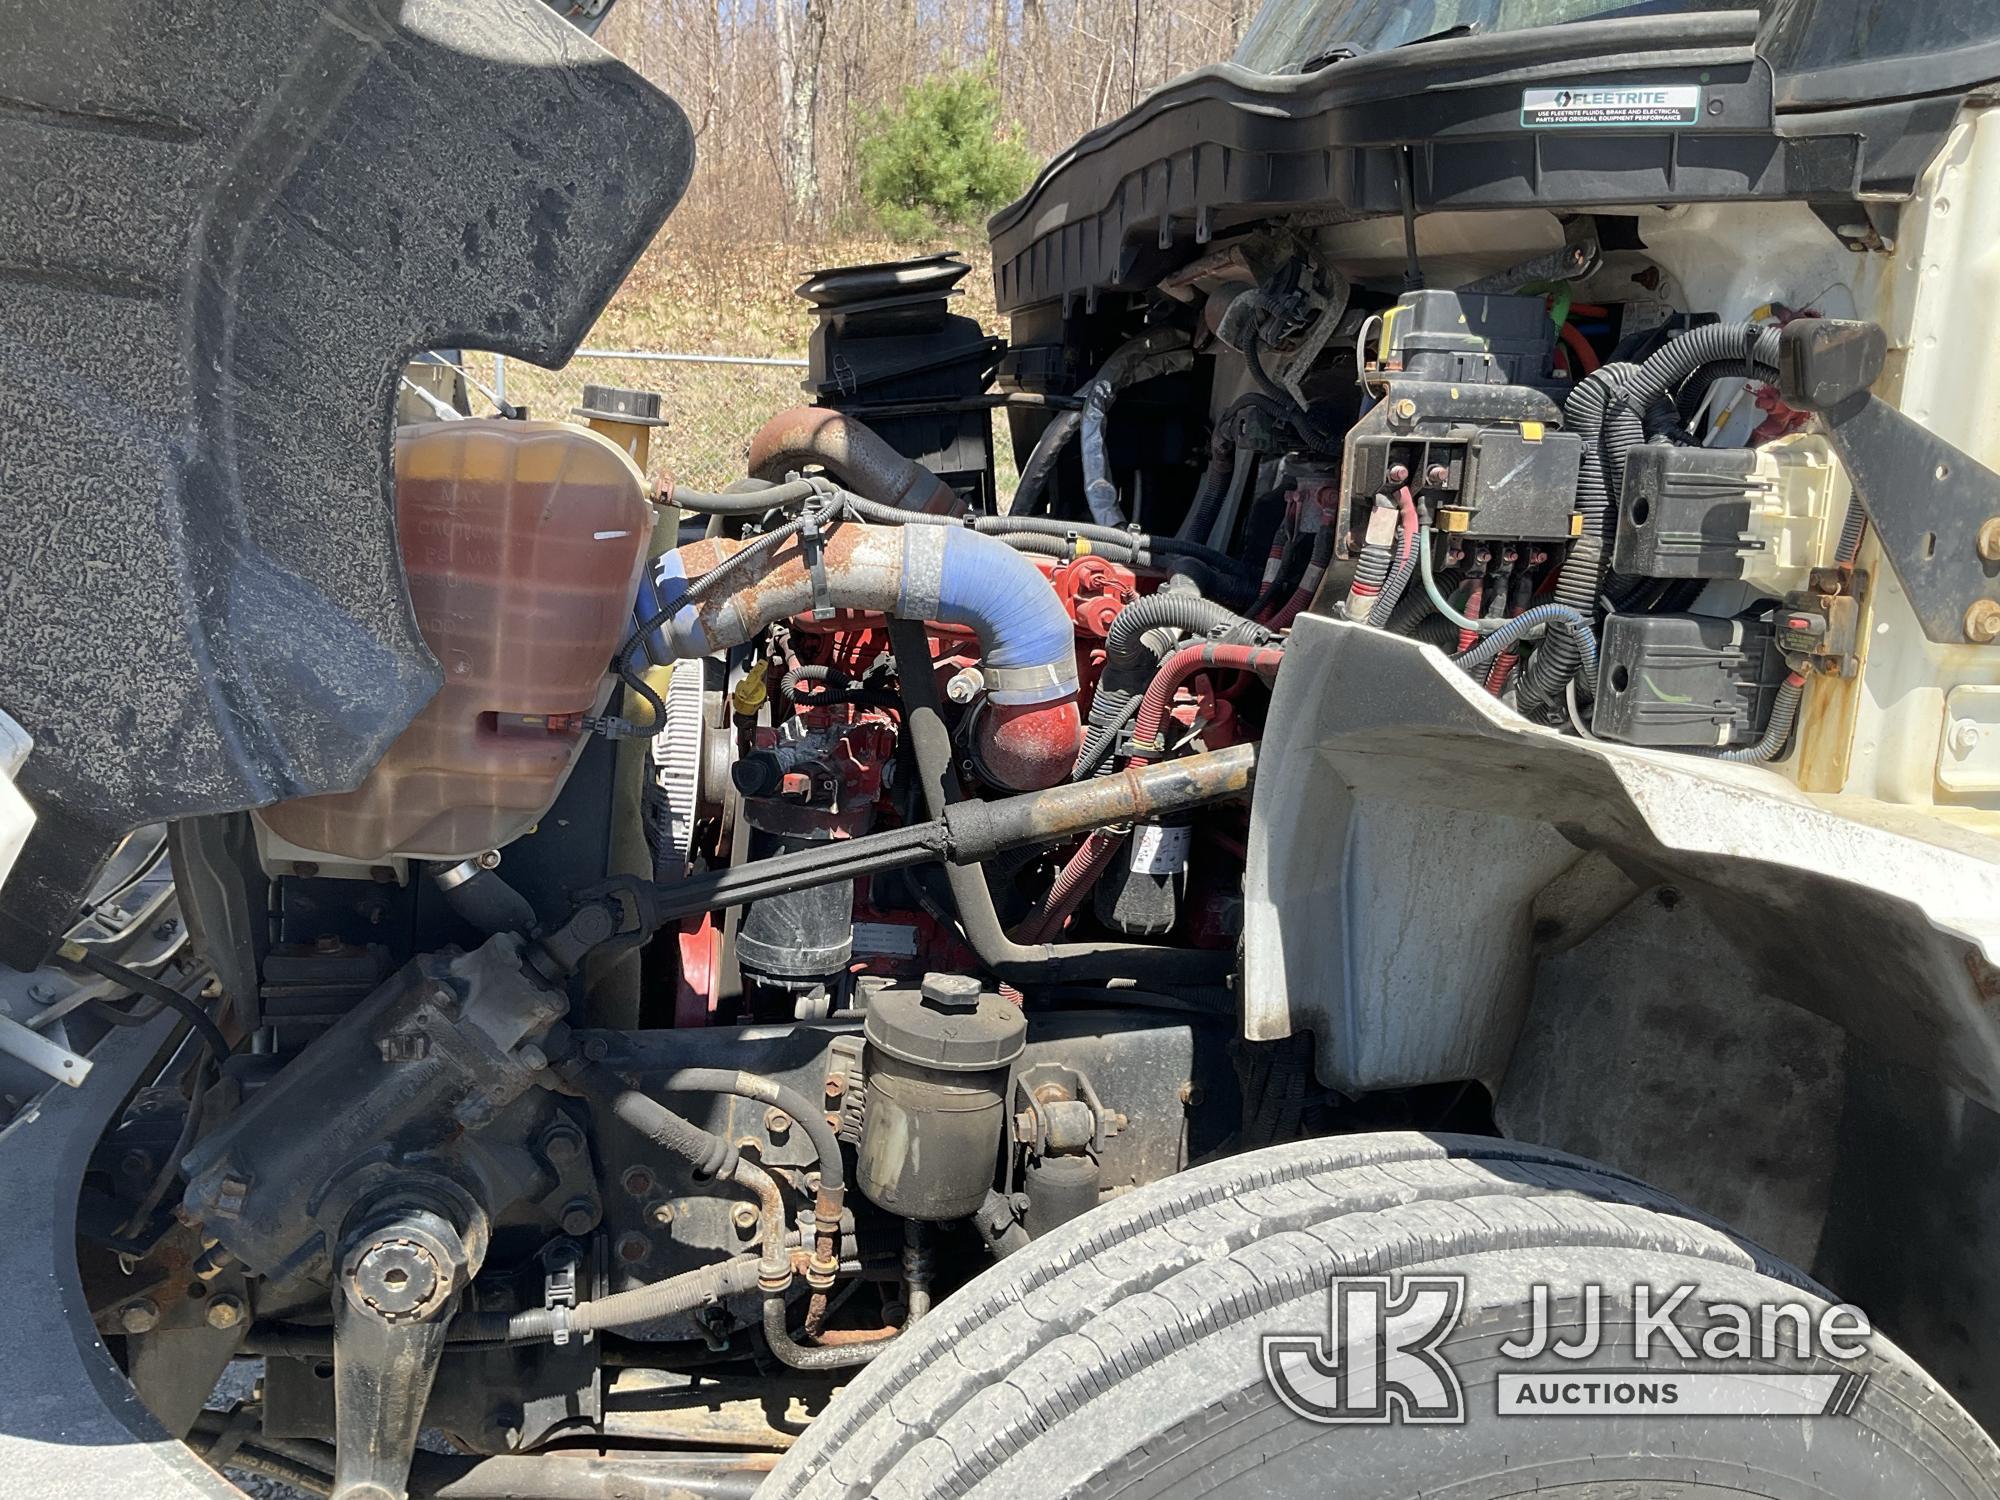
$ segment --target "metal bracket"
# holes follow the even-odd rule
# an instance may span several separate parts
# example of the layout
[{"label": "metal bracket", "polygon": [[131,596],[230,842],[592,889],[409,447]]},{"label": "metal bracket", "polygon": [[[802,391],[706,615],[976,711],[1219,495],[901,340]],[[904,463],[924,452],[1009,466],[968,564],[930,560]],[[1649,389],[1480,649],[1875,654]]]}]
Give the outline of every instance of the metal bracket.
[{"label": "metal bracket", "polygon": [[89,1059],[64,1047],[6,1015],[0,1013],[0,1052],[19,1060],[56,1081],[72,1087],[82,1086],[92,1067]]},{"label": "metal bracket", "polygon": [[809,511],[802,516],[801,550],[807,564],[813,599],[812,618],[817,621],[830,620],[836,612],[830,598],[830,585],[826,571],[824,539],[816,516]]},{"label": "metal bracket", "polygon": [[1886,337],[1876,324],[1850,320],[1799,319],[1785,326],[1779,345],[1780,394],[1790,406],[1816,414],[1928,638],[1936,642],[1989,644],[2000,640],[2000,527],[2000,474],[1869,393],[1886,356]]},{"label": "metal bracket", "polygon": [[1809,206],[1848,251],[1862,253],[1893,254],[1896,247],[1900,205],[1891,203],[1858,202],[1854,203],[1815,203]]},{"label": "metal bracket", "polygon": [[1801,656],[1820,674],[1852,678],[1859,674],[1859,609],[1867,593],[1869,577],[1866,571],[1843,568],[1819,568],[1812,571],[1807,589],[1786,594],[1776,618],[1780,646],[1791,656]]},{"label": "metal bracket", "polygon": [[1981,530],[2000,513],[2000,475],[1871,394],[1854,403],[1852,410],[1821,412],[1824,428],[1927,636],[1932,641],[1990,643],[2000,638],[2000,559],[1988,560],[1981,552]]},{"label": "metal bracket", "polygon": [[1107,1138],[1116,1133],[1118,1127],[1097,1094],[1087,1074],[1055,1064],[1042,1064],[1022,1070],[1014,1080],[1013,1105],[1016,1140],[1036,1156],[1083,1151],[1101,1157]]}]

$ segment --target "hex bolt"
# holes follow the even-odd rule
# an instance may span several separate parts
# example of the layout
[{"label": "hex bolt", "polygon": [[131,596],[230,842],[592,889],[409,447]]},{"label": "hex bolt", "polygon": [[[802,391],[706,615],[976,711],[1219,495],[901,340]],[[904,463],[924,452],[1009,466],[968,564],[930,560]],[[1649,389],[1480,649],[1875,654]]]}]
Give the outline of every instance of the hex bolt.
[{"label": "hex bolt", "polygon": [[518,1063],[525,1069],[532,1072],[540,1072],[548,1066],[549,1059],[539,1047],[532,1043],[523,1043],[516,1050],[515,1056]]},{"label": "hex bolt", "polygon": [[592,1036],[584,1041],[582,1050],[586,1059],[590,1061],[603,1061],[608,1055],[609,1047],[607,1039]]},{"label": "hex bolt", "polygon": [[1978,554],[1982,560],[1989,562],[2000,562],[2000,516],[1993,516],[1982,523],[1978,531],[1976,545]]},{"label": "hex bolt", "polygon": [[120,1307],[117,1314],[119,1326],[128,1334],[142,1334],[150,1332],[157,1326],[160,1316],[160,1309],[153,1299],[142,1297],[131,1300]]},{"label": "hex bolt", "polygon": [[219,1330],[234,1328],[243,1321],[246,1309],[241,1299],[233,1295],[223,1294],[211,1298],[207,1304],[204,1316],[209,1327]]},{"label": "hex bolt", "polygon": [[784,1139],[791,1131],[793,1122],[788,1114],[780,1108],[772,1107],[765,1112],[764,1121],[766,1131],[774,1141]]},{"label": "hex bolt", "polygon": [[626,1192],[635,1197],[642,1197],[651,1190],[654,1184],[653,1175],[646,1167],[636,1165],[629,1168],[622,1174],[621,1183]]},{"label": "hex bolt", "polygon": [[825,1083],[824,1093],[828,1100],[836,1100],[843,1096],[847,1086],[844,1078],[837,1076],[829,1076]]},{"label": "hex bolt", "polygon": [[589,1233],[598,1221],[599,1215],[594,1205],[586,1200],[580,1199],[571,1202],[563,1209],[559,1225],[566,1235],[581,1236]]},{"label": "hex bolt", "polygon": [[571,1162],[579,1156],[583,1145],[580,1133],[569,1125],[560,1123],[551,1127],[543,1136],[542,1145],[544,1154],[551,1163],[561,1165]]},{"label": "hex bolt", "polygon": [[1397,401],[1393,408],[1393,414],[1401,420],[1407,422],[1413,419],[1416,414],[1416,406],[1413,400],[1406,397]]},{"label": "hex bolt", "polygon": [[758,1227],[759,1214],[757,1206],[747,1203],[738,1203],[732,1208],[731,1217],[733,1224],[740,1233],[748,1234]]},{"label": "hex bolt", "polygon": [[1968,641],[1977,644],[1989,644],[2000,639],[2000,602],[1983,599],[1974,602],[1965,612],[1963,623],[1964,633]]}]

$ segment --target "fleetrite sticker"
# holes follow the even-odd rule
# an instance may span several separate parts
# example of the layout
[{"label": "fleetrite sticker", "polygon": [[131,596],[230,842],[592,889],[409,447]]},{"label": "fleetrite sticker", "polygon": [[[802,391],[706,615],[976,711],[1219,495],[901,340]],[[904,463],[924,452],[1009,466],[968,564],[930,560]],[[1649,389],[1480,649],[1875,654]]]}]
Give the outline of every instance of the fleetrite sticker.
[{"label": "fleetrite sticker", "polygon": [[1702,89],[1694,84],[1602,88],[1561,86],[1524,89],[1522,98],[1521,125],[1533,128],[1592,126],[1681,125],[1695,124],[1700,115]]}]

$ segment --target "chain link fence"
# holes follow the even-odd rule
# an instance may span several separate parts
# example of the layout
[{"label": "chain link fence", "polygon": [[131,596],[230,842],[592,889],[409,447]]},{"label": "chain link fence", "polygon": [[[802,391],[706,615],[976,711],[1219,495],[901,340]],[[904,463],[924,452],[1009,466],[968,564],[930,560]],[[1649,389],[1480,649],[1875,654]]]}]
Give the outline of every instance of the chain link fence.
[{"label": "chain link fence", "polygon": [[[653,435],[649,477],[657,483],[669,475],[693,489],[717,490],[744,475],[748,440],[771,415],[810,399],[803,387],[808,362],[803,358],[664,353],[624,350],[583,349],[562,370],[551,370],[499,356],[470,355],[463,367],[472,378],[487,383],[493,395],[527,407],[532,417],[565,418],[580,404],[583,386],[591,384],[658,392],[667,425]],[[998,493],[1010,495],[1016,479],[1007,423],[999,414],[994,427]]]},{"label": "chain link fence", "polygon": [[658,392],[667,426],[656,431],[651,446],[651,479],[658,481],[669,475],[695,489],[717,490],[745,474],[745,452],[750,437],[772,414],[808,399],[801,390],[807,364],[803,358],[770,358],[584,349],[562,370],[546,370],[522,361],[494,357],[486,371],[487,357],[473,356],[468,371],[492,384],[494,395],[527,407],[533,417],[566,418],[580,403],[583,386],[590,384]]}]

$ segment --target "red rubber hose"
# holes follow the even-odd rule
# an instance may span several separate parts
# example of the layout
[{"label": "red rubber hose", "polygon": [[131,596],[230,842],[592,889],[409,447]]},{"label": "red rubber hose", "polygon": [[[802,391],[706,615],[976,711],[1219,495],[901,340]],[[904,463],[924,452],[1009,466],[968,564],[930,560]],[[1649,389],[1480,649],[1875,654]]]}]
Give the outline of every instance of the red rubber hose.
[{"label": "red rubber hose", "polygon": [[[1165,752],[1160,733],[1175,694],[1188,678],[1204,670],[1223,669],[1274,675],[1283,661],[1283,648],[1202,642],[1181,647],[1166,658],[1145,692],[1133,726],[1133,751],[1126,768],[1140,769]],[[1100,830],[1088,836],[1057,875],[1045,897],[1017,934],[1016,941],[1033,944],[1052,940],[1089,893],[1124,843],[1125,831]]]}]

